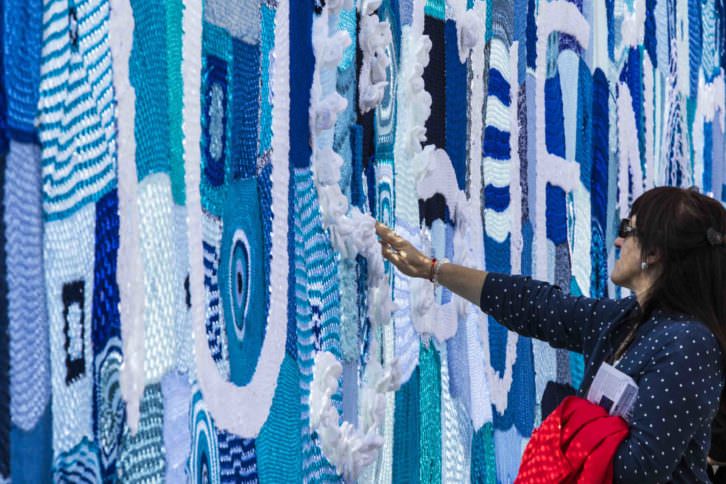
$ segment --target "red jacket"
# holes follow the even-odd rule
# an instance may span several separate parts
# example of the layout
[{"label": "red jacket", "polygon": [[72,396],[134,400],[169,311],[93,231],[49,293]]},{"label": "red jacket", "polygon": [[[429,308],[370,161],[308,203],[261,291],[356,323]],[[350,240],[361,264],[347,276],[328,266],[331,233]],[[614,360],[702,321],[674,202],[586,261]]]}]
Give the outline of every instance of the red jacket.
[{"label": "red jacket", "polygon": [[556,483],[590,483],[613,482],[613,458],[618,447],[628,434],[627,424],[622,418],[609,415],[605,409],[582,398],[571,396],[566,398],[543,422],[541,426],[535,430],[524,452],[515,484]]}]

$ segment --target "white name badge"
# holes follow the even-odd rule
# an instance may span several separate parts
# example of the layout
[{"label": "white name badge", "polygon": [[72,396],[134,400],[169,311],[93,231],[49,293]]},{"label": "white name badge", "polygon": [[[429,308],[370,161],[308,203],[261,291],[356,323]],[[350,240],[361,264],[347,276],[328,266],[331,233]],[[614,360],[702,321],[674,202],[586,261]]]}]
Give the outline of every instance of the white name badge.
[{"label": "white name badge", "polygon": [[603,362],[594,378],[587,395],[587,399],[591,402],[599,405],[606,409],[610,415],[619,416],[627,420],[630,412],[637,398],[638,386],[632,378],[606,362]]}]

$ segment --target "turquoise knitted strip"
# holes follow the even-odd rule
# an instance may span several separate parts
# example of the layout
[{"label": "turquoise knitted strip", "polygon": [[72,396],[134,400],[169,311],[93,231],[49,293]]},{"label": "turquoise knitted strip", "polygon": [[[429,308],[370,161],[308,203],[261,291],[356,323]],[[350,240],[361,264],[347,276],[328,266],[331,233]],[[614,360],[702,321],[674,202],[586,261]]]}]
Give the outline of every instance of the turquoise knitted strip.
[{"label": "turquoise knitted strip", "polygon": [[256,442],[258,474],[260,482],[303,482],[302,475],[302,448],[299,413],[300,397],[300,389],[299,384],[300,374],[295,361],[287,352],[280,369],[275,395],[270,412],[270,416],[262,428]]},{"label": "turquoise knitted strip", "polygon": [[446,4],[445,0],[427,0],[425,7],[425,14],[432,17],[445,22],[446,13],[446,9],[445,11]]},{"label": "turquoise knitted strip", "polygon": [[[329,287],[321,278],[326,268],[313,269],[319,265],[328,264],[334,266],[324,255],[325,241],[321,240],[322,232],[316,191],[309,168],[295,170],[294,176],[296,209],[295,228],[295,274],[296,292],[298,360],[301,376],[300,380],[302,432],[302,465],[304,482],[337,482],[341,479],[325,458],[315,441],[317,435],[311,434],[309,426],[309,391],[312,380],[313,360],[315,352],[322,348],[332,352],[339,358],[339,337],[337,333],[338,319],[326,317],[332,312],[330,302],[332,298]],[[339,394],[336,401],[340,404]]]},{"label": "turquoise knitted strip", "polygon": [[166,4],[166,19],[167,23],[166,40],[168,61],[167,66],[168,109],[169,131],[169,152],[170,174],[174,202],[179,205],[185,205],[184,159],[182,120],[183,98],[183,83],[181,67],[182,63],[182,0],[168,0]]},{"label": "turquoise knitted strip", "polygon": [[438,351],[434,348],[432,342],[428,347],[422,343],[420,350],[419,358],[420,380],[420,392],[421,396],[420,405],[420,483],[441,483],[441,463],[442,459],[441,444],[441,412],[440,403],[441,399],[440,376],[440,363]]},{"label": "turquoise knitted strip", "polygon": [[133,47],[129,61],[129,77],[136,94],[135,113],[136,160],[138,181],[143,180],[148,174],[170,171],[169,110],[169,93],[167,87],[168,65],[167,56],[159,53],[167,53],[166,30],[166,14],[165,3],[140,0],[131,0],[134,16],[134,36]]},{"label": "turquoise knitted strip", "polygon": [[[497,482],[496,475],[496,465],[493,434],[493,423],[487,423],[474,433],[473,438],[471,454],[471,484],[494,484]],[[519,452],[515,449],[509,449],[513,452]]]},{"label": "turquoise knitted strip", "polygon": [[393,483],[404,483],[416,484],[420,482],[419,469],[420,450],[418,445],[421,441],[419,415],[420,385],[420,370],[417,366],[410,378],[396,393],[394,427],[393,479]]}]

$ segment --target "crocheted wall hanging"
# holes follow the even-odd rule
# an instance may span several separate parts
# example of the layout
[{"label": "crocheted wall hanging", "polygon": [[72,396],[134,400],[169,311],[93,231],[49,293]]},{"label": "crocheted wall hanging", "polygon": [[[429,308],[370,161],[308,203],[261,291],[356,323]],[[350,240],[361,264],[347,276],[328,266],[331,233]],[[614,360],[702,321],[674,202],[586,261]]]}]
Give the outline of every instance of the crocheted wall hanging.
[{"label": "crocheted wall hanging", "polygon": [[539,404],[548,381],[579,385],[585,366],[581,356],[512,333],[472,305],[428,281],[410,279],[383,262],[374,230],[376,220],[386,223],[430,255],[486,270],[519,273],[556,283],[567,292],[597,297],[625,295],[606,276],[615,261],[616,224],[639,194],[656,185],[694,186],[726,204],[726,100],[723,1],[648,0],[589,2],[562,0],[167,0],[7,0],[0,5],[0,154],[2,209],[0,236],[0,483],[17,475],[32,481],[267,482],[512,482],[523,450],[541,415]]}]

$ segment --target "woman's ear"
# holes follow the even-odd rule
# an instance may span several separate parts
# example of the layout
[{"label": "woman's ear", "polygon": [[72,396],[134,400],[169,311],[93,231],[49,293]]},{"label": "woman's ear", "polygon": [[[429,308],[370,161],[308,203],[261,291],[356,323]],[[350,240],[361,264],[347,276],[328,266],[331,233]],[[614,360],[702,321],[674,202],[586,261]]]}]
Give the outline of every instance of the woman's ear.
[{"label": "woman's ear", "polygon": [[661,251],[658,249],[654,249],[650,251],[649,251],[645,259],[645,260],[648,264],[649,265],[653,265],[661,261],[662,256]]}]

